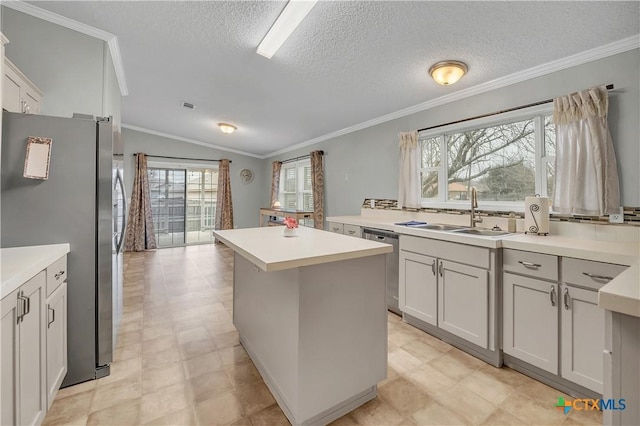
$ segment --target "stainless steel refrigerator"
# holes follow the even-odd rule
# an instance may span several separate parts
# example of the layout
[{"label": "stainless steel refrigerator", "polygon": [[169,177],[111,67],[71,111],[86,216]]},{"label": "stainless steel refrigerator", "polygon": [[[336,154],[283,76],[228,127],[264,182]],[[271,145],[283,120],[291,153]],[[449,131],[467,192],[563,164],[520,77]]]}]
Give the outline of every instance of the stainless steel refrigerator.
[{"label": "stainless steel refrigerator", "polygon": [[[115,341],[114,327],[118,322],[122,289],[117,275],[121,273],[113,262],[121,253],[123,231],[114,227],[124,224],[125,208],[114,208],[114,197],[121,185],[117,180],[120,173],[114,172],[113,151],[113,124],[107,119],[65,118],[9,113],[3,113],[1,165],[1,229],[0,247],[39,245],[69,242],[71,248],[68,258],[68,372],[62,386],[66,386],[108,375]],[[48,180],[25,179],[23,174],[27,141],[28,136],[53,138]]]}]

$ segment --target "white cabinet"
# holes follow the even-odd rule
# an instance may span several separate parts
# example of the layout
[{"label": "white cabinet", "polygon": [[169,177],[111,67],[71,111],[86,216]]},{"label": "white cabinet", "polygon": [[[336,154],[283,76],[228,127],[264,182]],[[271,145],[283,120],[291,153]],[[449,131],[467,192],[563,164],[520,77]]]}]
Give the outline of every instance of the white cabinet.
[{"label": "white cabinet", "polygon": [[2,403],[2,424],[32,425],[41,423],[47,411],[45,374],[46,370],[45,349],[46,344],[44,306],[46,278],[45,272],[42,271],[2,300]]},{"label": "white cabinet", "polygon": [[47,298],[47,313],[46,346],[47,378],[46,383],[48,407],[50,407],[58,391],[67,372],[67,284],[63,283]]},{"label": "white cabinet", "polygon": [[[482,350],[487,350],[497,354],[497,346],[495,325],[495,281],[492,274],[493,256],[489,249],[431,239],[402,235],[400,241],[399,303],[406,321],[415,326],[412,317],[434,327],[425,331],[440,333],[444,331],[481,348],[473,347],[476,355],[483,356]],[[493,363],[492,356],[485,352],[485,359]],[[447,338],[448,334],[437,337]]]},{"label": "white cabinet", "polygon": [[360,226],[340,223],[336,222],[328,222],[328,231],[336,233],[341,234],[352,236],[359,238],[363,237],[362,236],[362,231]]},{"label": "white cabinet", "polygon": [[4,58],[2,101],[2,108],[10,112],[39,114],[42,100],[43,94],[13,63],[6,58]]},{"label": "white cabinet", "polygon": [[503,349],[505,353],[515,357],[554,374],[558,374],[558,314],[557,310],[558,290],[558,284],[537,279],[525,277],[506,272],[503,276],[503,318],[504,322],[503,331]]},{"label": "white cabinet", "polygon": [[488,271],[482,269],[444,260],[440,260],[438,270],[438,326],[443,329],[468,341],[484,348],[488,347],[489,317],[488,312],[489,300]]},{"label": "white cabinet", "polygon": [[346,235],[353,236],[359,238],[361,238],[362,234],[361,228],[359,226],[355,225],[344,224],[343,229],[343,234]]},{"label": "white cabinet", "polygon": [[561,305],[561,363],[562,377],[595,391],[599,393],[603,392],[603,366],[602,355],[604,347],[605,311],[597,306],[597,291],[587,290],[575,287],[563,285]]},{"label": "white cabinet", "polygon": [[438,304],[437,293],[438,289],[437,284],[437,259],[433,257],[423,255],[404,251],[401,251],[400,255],[399,288],[399,307],[401,311],[413,316],[429,324],[437,326],[437,310]]},{"label": "white cabinet", "polygon": [[335,233],[342,234],[344,233],[344,224],[335,222],[329,222],[328,225],[328,230]]},{"label": "white cabinet", "polygon": [[0,425],[32,425],[41,423],[57,392],[67,371],[67,306],[66,255],[44,269],[25,282],[3,298],[0,306],[1,328],[1,362]]},{"label": "white cabinet", "polygon": [[[570,258],[559,258],[555,256],[505,249],[503,267],[503,349],[505,353],[523,361],[597,393],[603,393],[603,353],[604,347],[605,311],[597,306],[597,290],[627,268],[623,266]],[[556,281],[561,277],[562,283]]]},{"label": "white cabinet", "polygon": [[568,258],[562,258],[562,297],[560,306],[561,314],[561,376],[571,381],[599,393],[603,393],[603,366],[602,355],[605,348],[605,311],[597,306],[598,297],[597,290],[624,270],[625,266]]}]

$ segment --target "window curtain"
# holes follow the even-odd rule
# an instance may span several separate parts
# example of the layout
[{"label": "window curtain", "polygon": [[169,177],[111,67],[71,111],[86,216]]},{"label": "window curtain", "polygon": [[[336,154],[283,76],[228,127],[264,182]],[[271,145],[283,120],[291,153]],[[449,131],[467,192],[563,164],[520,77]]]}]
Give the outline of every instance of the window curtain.
[{"label": "window curtain", "polygon": [[151,206],[147,168],[147,160],[146,155],[139,152],[136,156],[135,178],[129,211],[125,237],[125,251],[129,252],[134,251],[143,251],[157,248],[154,230]]},{"label": "window curtain", "polygon": [[409,132],[403,132],[399,133],[400,162],[399,165],[399,184],[398,207],[420,208],[420,190],[419,161],[420,157],[419,153],[418,134],[417,130]]},{"label": "window curtain", "polygon": [[280,176],[282,166],[282,162],[274,161],[272,164],[272,176],[271,191],[270,206],[268,207],[273,207],[274,204],[278,199]]},{"label": "window curtain", "polygon": [[615,155],[607,121],[608,107],[608,92],[605,86],[599,86],[554,99],[554,108],[553,119],[556,126],[556,165],[552,207],[554,211],[563,214],[600,215],[618,213],[620,203],[619,180]]},{"label": "window curtain", "polygon": [[314,213],[314,228],[319,229],[324,229],[324,181],[323,158],[323,151],[314,151],[310,153],[311,173],[311,179]]},{"label": "window curtain", "polygon": [[[230,172],[229,168],[230,162],[228,159],[223,159],[219,161],[218,176],[218,182],[217,197],[215,217],[215,230],[224,230],[233,229],[233,211],[230,178]],[[220,242],[216,239],[216,243]]]}]

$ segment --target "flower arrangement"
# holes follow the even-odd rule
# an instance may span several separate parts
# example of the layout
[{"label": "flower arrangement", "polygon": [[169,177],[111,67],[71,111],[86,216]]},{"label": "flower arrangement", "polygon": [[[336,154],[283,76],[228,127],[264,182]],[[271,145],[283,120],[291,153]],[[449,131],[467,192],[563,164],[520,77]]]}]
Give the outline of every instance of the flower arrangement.
[{"label": "flower arrangement", "polygon": [[289,229],[293,229],[298,228],[298,223],[296,219],[292,217],[285,217],[283,221],[285,226]]}]

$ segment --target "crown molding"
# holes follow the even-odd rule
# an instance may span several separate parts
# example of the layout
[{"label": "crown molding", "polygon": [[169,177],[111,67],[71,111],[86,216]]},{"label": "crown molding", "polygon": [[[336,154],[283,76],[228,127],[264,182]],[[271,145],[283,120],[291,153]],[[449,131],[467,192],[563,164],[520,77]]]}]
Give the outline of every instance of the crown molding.
[{"label": "crown molding", "polygon": [[128,91],[117,36],[113,34],[74,20],[63,16],[38,7],[20,0],[3,0],[2,5],[12,9],[46,21],[78,32],[104,41],[108,44],[114,65],[115,71],[122,96],[128,96]]},{"label": "crown molding", "polygon": [[157,136],[189,143],[219,150],[240,155],[261,159],[267,158],[264,156],[239,150],[235,150],[206,142],[188,138],[153,130],[132,125],[124,123],[122,123],[121,127]]},{"label": "crown molding", "polygon": [[263,158],[268,158],[289,152],[344,135],[390,121],[473,96],[484,93],[555,72],[600,59],[631,50],[640,48],[640,34],[586,51],[540,65],[462,90],[400,110],[327,134],[266,154]]}]

